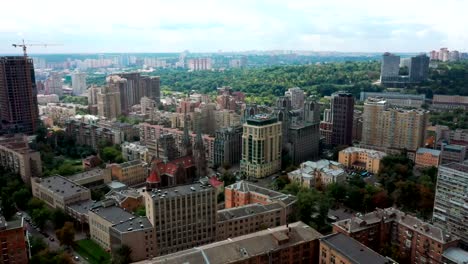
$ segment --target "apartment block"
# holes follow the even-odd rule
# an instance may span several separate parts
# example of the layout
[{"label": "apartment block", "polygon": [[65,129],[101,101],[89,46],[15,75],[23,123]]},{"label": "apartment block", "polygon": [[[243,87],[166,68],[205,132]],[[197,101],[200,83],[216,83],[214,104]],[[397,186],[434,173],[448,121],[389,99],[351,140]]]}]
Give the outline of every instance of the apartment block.
[{"label": "apartment block", "polygon": [[241,170],[246,176],[258,178],[262,178],[270,175],[280,170],[281,166],[282,134],[282,123],[277,121],[277,119],[266,115],[258,115],[247,120],[243,127],[242,144],[242,149]]},{"label": "apartment block", "polygon": [[77,184],[70,180],[64,177],[58,175],[45,178],[31,178],[32,192],[33,196],[43,201],[52,208],[57,208],[65,210],[68,205],[75,203],[91,200],[91,193],[89,189]]},{"label": "apartment block", "polygon": [[232,127],[221,129],[216,131],[214,143],[214,165],[221,167],[226,164],[231,166],[239,163],[241,159],[242,147],[242,129],[241,125],[236,127]]},{"label": "apartment block", "polygon": [[412,263],[430,263],[441,264],[443,252],[448,248],[457,246],[460,240],[458,237],[451,235],[444,230],[394,208],[376,209],[378,210],[365,214],[358,214],[351,218],[338,221],[333,224],[333,231],[338,232],[353,238],[364,245],[374,250],[379,251],[386,245],[393,245],[397,247],[400,257]]},{"label": "apartment block", "polygon": [[435,225],[447,231],[449,234],[460,237],[463,243],[468,246],[468,199],[467,195],[468,185],[468,163],[464,162],[460,163],[450,163],[439,166],[437,180],[434,204],[433,221]]},{"label": "apartment block", "polygon": [[119,164],[112,164],[108,166],[111,168],[112,178],[118,180],[126,185],[131,186],[140,184],[145,183],[148,175],[148,172],[146,164],[140,160],[134,160],[126,162]]},{"label": "apartment block", "polygon": [[377,173],[380,171],[381,161],[387,154],[383,152],[374,150],[354,147],[349,147],[339,152],[338,162],[342,164],[348,168],[352,168],[360,170],[366,170],[372,173]]},{"label": "apartment block", "polygon": [[317,263],[324,264],[333,264],[337,263],[344,264],[369,263],[376,264],[395,264],[397,263],[381,255],[350,237],[341,233],[334,233],[320,238],[320,261]]},{"label": "apartment block", "polygon": [[139,160],[146,162],[150,162],[150,158],[148,154],[148,148],[140,143],[141,142],[124,142],[121,146],[123,158],[128,161]]},{"label": "apartment block", "polygon": [[252,204],[220,210],[217,213],[217,231],[216,240],[219,241],[256,232],[269,228],[273,228],[287,223],[287,213],[285,207],[279,203],[275,202],[263,205],[258,203]]},{"label": "apartment block", "polygon": [[40,153],[29,148],[29,141],[27,137],[23,135],[14,135],[16,136],[0,137],[0,164],[3,168],[19,174],[25,183],[30,184],[31,178],[41,176],[42,172],[42,164],[41,160]]},{"label": "apartment block", "polygon": [[10,221],[6,221],[4,217],[0,213],[0,263],[5,264],[19,264],[28,263],[28,252],[26,240],[26,231],[23,218],[18,219],[14,219]]},{"label": "apartment block", "polygon": [[330,106],[331,104],[332,125],[332,136],[331,140],[333,145],[352,145],[353,118],[354,114],[354,104],[355,100],[352,94],[344,92],[338,92],[331,95],[331,99]]},{"label": "apartment block", "polygon": [[312,228],[301,222],[297,222],[291,224],[265,230],[254,233],[209,244],[144,261],[137,263],[142,264],[151,264],[202,263],[211,263],[215,264],[228,263],[244,264],[253,263],[302,263],[300,264],[318,263],[319,255],[319,239],[322,235]]},{"label": "apartment block", "polygon": [[419,168],[438,167],[441,162],[441,151],[427,148],[419,148],[416,153],[415,160],[415,166]]},{"label": "apartment block", "polygon": [[461,162],[465,160],[466,158],[466,149],[467,147],[462,145],[442,144],[441,149],[441,164],[445,164],[453,162]]},{"label": "apartment block", "polygon": [[152,225],[155,226],[157,250],[156,255],[158,256],[173,253],[212,242],[216,240],[217,210],[217,199],[216,190],[209,185],[199,184],[189,184],[163,189],[147,189],[144,195],[147,216]]}]

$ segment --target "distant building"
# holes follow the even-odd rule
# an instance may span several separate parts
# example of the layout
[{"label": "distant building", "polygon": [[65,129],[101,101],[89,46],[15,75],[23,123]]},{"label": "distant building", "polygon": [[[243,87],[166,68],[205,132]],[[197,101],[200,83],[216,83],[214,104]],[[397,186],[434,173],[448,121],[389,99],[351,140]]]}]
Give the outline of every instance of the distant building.
[{"label": "distant building", "polygon": [[224,165],[228,165],[230,166],[235,165],[239,163],[241,159],[242,149],[242,129],[241,125],[236,127],[231,127],[217,130],[215,135],[214,146],[214,165],[221,167]]},{"label": "distant building", "polygon": [[411,107],[420,108],[425,102],[426,98],[425,94],[416,95],[412,94],[406,94],[390,92],[360,92],[360,101],[366,101],[370,97],[377,97],[385,99],[389,105],[400,107]]},{"label": "distant building", "polygon": [[369,263],[376,264],[395,264],[397,263],[381,255],[350,237],[338,232],[338,233],[331,234],[320,238],[320,260],[319,264],[333,264],[337,263],[344,264]]},{"label": "distant building", "polygon": [[79,73],[72,73],[71,77],[73,93],[75,95],[81,95],[85,93],[87,88],[86,79],[86,75],[87,74],[78,72]]},{"label": "distant building", "polygon": [[434,95],[432,102],[432,108],[439,109],[455,109],[459,108],[467,110],[468,108],[468,96],[450,95]]},{"label": "distant building", "polygon": [[352,94],[343,92],[339,92],[332,94],[331,101],[332,129],[332,145],[352,145],[353,118],[354,112],[354,98]]},{"label": "distant building", "polygon": [[312,188],[320,186],[325,186],[334,183],[340,183],[345,182],[348,176],[344,169],[344,166],[338,162],[326,160],[320,160],[315,162],[309,161],[305,162],[301,164],[299,169],[288,173],[288,177],[292,182],[296,182],[303,186],[307,188]]},{"label": "distant building", "polygon": [[297,222],[288,225],[269,229],[246,235],[232,238],[206,245],[198,246],[195,248],[182,251],[140,262],[140,264],[169,264],[184,263],[188,262],[193,263],[293,263],[300,260],[300,263],[319,263],[319,239],[322,235],[312,228],[301,222]]},{"label": "distant building", "polygon": [[121,96],[120,92],[111,86],[105,86],[107,87],[102,87],[100,91],[97,95],[98,109],[98,116],[110,120],[116,120],[122,113],[120,100]]},{"label": "distant building", "polygon": [[468,184],[468,163],[464,162],[462,163],[451,163],[439,166],[438,172],[434,205],[433,219],[434,224],[446,231],[453,236],[457,236],[460,237],[465,246],[468,246],[468,221],[465,220],[468,218],[467,194]]},{"label": "distant building", "polygon": [[300,109],[303,107],[305,98],[305,94],[303,90],[298,87],[293,87],[295,88],[289,88],[288,91],[285,92],[285,96],[287,96],[291,98],[291,103],[292,109]]},{"label": "distant building", "polygon": [[430,149],[426,148],[420,148],[416,151],[415,162],[415,166],[421,168],[434,167],[438,167],[441,162],[441,151],[439,150]]},{"label": "distant building", "polygon": [[95,168],[86,171],[69,176],[66,178],[78,185],[80,185],[90,189],[97,188],[104,186],[104,184],[109,184],[112,180],[111,169],[109,168],[101,169],[103,168]]},{"label": "distant building", "polygon": [[453,162],[461,162],[465,160],[466,158],[466,146],[460,145],[442,144],[441,149],[441,164],[445,164]]},{"label": "distant building", "polygon": [[45,88],[45,94],[55,94],[59,96],[62,96],[63,94],[63,82],[61,74],[60,74],[56,72],[52,72],[46,80],[44,84]]},{"label": "distant building", "polygon": [[381,165],[381,161],[386,155],[386,153],[379,151],[361,148],[354,147],[350,147],[340,151],[339,154],[338,161],[342,164],[348,168],[352,168],[361,170],[365,170],[372,173],[379,173]]},{"label": "distant building", "polygon": [[43,201],[52,208],[57,208],[65,210],[66,206],[74,203],[83,202],[91,199],[91,193],[89,189],[75,183],[67,178],[58,175],[45,178],[34,178],[31,180],[32,186],[32,195],[37,198]]},{"label": "distant building", "polygon": [[400,57],[398,56],[387,52],[382,55],[381,72],[380,79],[381,83],[384,83],[388,81],[393,81],[397,80],[399,76],[399,73]]},{"label": "distant building", "polygon": [[30,184],[31,178],[36,177],[40,177],[42,173],[42,163],[40,153],[37,151],[30,149],[29,144],[28,138],[23,135],[13,135],[15,136],[4,137],[0,137],[0,164],[2,168],[9,170],[20,175],[22,179],[26,184]]},{"label": "distant building", "polygon": [[189,59],[188,62],[188,68],[193,71],[211,70],[212,68],[212,59],[210,58],[195,58],[193,59]]},{"label": "distant building", "polygon": [[253,118],[248,119],[243,127],[242,144],[242,148],[241,171],[250,177],[260,178],[268,176],[280,170],[281,166],[282,134],[282,127],[281,122],[278,122],[276,118],[264,115],[258,115]]},{"label": "distant building", "polygon": [[46,95],[42,94],[38,94],[37,97],[38,104],[43,105],[45,105],[49,103],[59,103],[59,96],[55,94]]},{"label": "distant building", "polygon": [[148,175],[146,164],[140,160],[134,160],[126,162],[119,164],[112,164],[108,166],[111,168],[112,174],[112,178],[117,180],[123,183],[128,186],[132,186],[145,183],[146,179]]},{"label": "distant building", "polygon": [[140,160],[146,162],[150,161],[149,160],[148,149],[147,147],[140,144],[140,142],[124,142],[121,146],[123,158],[128,161],[136,160]]},{"label": "distant building", "polygon": [[382,250],[386,245],[391,244],[396,246],[401,257],[411,263],[441,263],[443,251],[459,244],[459,238],[448,234],[444,229],[439,228],[394,208],[387,208],[385,209],[378,209],[374,211],[363,215],[359,214],[349,219],[344,219],[333,223],[333,232],[338,232],[353,238],[364,245],[378,251]]},{"label": "distant building", "polygon": [[333,125],[331,122],[321,121],[320,124],[320,136],[322,140],[323,138],[323,143],[328,146],[331,146],[332,144]]},{"label": "distant building", "polygon": [[430,60],[428,56],[424,54],[420,55],[416,55],[418,56],[411,57],[410,61],[409,74],[409,78],[411,82],[418,82],[426,80],[428,78],[429,68],[429,60]]},{"label": "distant building", "polygon": [[1,246],[0,263],[11,264],[16,264],[28,263],[28,245],[26,242],[26,228],[24,222],[24,218],[16,219],[10,221],[6,221],[4,217],[0,213],[0,236]]},{"label": "distant building", "polygon": [[0,130],[0,134],[9,133],[20,133],[31,134],[35,133],[39,125],[39,121],[37,97],[37,93],[33,63],[32,59],[26,58],[22,56],[11,56],[7,57],[0,57]]},{"label": "distant building", "polygon": [[214,242],[216,238],[216,232],[217,218],[216,214],[217,208],[217,199],[216,190],[209,185],[191,184],[189,185],[182,185],[165,189],[147,189],[144,195],[147,217],[155,229],[154,239],[156,242],[155,247],[157,256],[173,253],[183,250],[209,243]]}]

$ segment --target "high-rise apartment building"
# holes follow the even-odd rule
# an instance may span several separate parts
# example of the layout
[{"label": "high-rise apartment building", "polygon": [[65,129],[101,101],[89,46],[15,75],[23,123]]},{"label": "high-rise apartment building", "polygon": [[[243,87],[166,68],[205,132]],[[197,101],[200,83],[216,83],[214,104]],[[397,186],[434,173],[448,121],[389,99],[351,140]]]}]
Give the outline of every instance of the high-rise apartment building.
[{"label": "high-rise apartment building", "polygon": [[435,199],[434,204],[433,221],[435,225],[442,228],[451,234],[460,237],[463,243],[468,247],[468,164],[467,162],[461,163],[451,163],[439,166],[437,179]]},{"label": "high-rise apartment building", "polygon": [[56,72],[52,72],[44,84],[45,88],[45,93],[48,94],[55,94],[59,96],[62,96],[63,94],[63,83],[61,74],[60,74]]},{"label": "high-rise apartment building", "polygon": [[409,77],[411,82],[418,82],[426,80],[428,78],[429,68],[429,63],[430,59],[427,55],[423,54],[416,56],[410,58]]},{"label": "high-rise apartment building", "polygon": [[332,145],[352,145],[353,127],[354,105],[354,98],[352,94],[344,92],[339,92],[332,94],[331,101],[332,129]]},{"label": "high-rise apartment building", "polygon": [[71,77],[72,83],[73,94],[76,95],[81,95],[85,93],[87,88],[86,79],[86,75],[87,74],[78,72],[76,73],[72,73]]},{"label": "high-rise apartment building", "polygon": [[192,59],[189,59],[188,62],[188,68],[193,71],[207,70],[211,70],[212,68],[212,59],[210,58],[196,58]]},{"label": "high-rise apartment building", "polygon": [[241,158],[242,148],[242,129],[241,125],[236,127],[230,127],[217,130],[215,135],[214,146],[214,165],[221,167],[224,165],[228,165],[230,166],[234,165],[239,164]]},{"label": "high-rise apartment building", "polygon": [[39,122],[36,85],[33,64],[31,59],[20,56],[13,56],[9,57],[0,57],[0,134],[7,133],[20,133],[33,134],[38,128]]},{"label": "high-rise apartment building", "polygon": [[305,94],[303,90],[298,87],[293,87],[295,88],[289,88],[288,91],[285,92],[285,96],[287,96],[291,98],[291,104],[293,109],[299,109],[303,107],[305,98]]},{"label": "high-rise apartment building", "polygon": [[282,123],[273,118],[268,115],[257,115],[249,119],[243,126],[241,170],[246,176],[260,178],[270,175],[280,170],[281,166],[282,134]]},{"label": "high-rise apartment building", "polygon": [[382,84],[383,83],[387,81],[394,81],[398,80],[399,76],[400,57],[396,55],[387,52],[385,53],[384,53],[382,57],[381,72],[380,80]]},{"label": "high-rise apartment building", "polygon": [[104,118],[108,120],[116,120],[121,114],[121,95],[119,91],[115,87],[111,86],[102,87],[97,95],[98,107],[98,116]]},{"label": "high-rise apartment building", "polygon": [[363,120],[362,145],[384,150],[401,150],[405,149],[413,153],[424,144],[425,129],[429,121],[429,112],[424,110],[408,110],[389,107],[388,103],[384,100],[379,98],[368,98],[364,105]]},{"label": "high-rise apartment building", "polygon": [[144,193],[146,209],[146,213],[149,220],[155,229],[157,250],[156,254],[158,256],[176,252],[209,243],[214,242],[216,238],[217,212],[217,199],[216,190],[210,185],[194,184],[183,185],[165,189],[149,189]]}]

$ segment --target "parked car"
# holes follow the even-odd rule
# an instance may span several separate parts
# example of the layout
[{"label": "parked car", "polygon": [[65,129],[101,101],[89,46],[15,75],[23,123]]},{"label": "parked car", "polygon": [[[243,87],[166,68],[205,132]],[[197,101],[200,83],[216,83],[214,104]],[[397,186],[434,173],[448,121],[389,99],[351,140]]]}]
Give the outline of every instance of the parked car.
[{"label": "parked car", "polygon": [[50,241],[54,241],[55,240],[52,236],[50,237],[49,238]]}]

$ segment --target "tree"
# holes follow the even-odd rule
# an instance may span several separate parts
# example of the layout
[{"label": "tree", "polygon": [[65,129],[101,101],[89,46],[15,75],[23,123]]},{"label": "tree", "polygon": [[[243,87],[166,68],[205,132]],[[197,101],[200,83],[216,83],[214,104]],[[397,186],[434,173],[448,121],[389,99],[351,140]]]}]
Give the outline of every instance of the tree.
[{"label": "tree", "polygon": [[31,194],[29,190],[25,188],[21,188],[21,189],[13,193],[13,199],[15,203],[18,207],[22,209],[26,209],[29,201],[31,197]]},{"label": "tree", "polygon": [[232,184],[236,182],[236,177],[231,173],[227,171],[226,171],[221,175],[221,179],[224,183],[224,186],[227,186]]},{"label": "tree", "polygon": [[127,245],[124,244],[118,248],[113,252],[112,257],[112,263],[115,264],[127,264],[132,262],[131,257],[132,249]]},{"label": "tree", "polygon": [[62,209],[58,208],[54,209],[51,215],[51,220],[54,225],[55,229],[59,229],[63,227],[68,218],[69,218]]},{"label": "tree", "polygon": [[142,206],[137,207],[135,211],[135,214],[139,216],[146,216],[146,209],[144,205],[140,205]]},{"label": "tree", "polygon": [[34,197],[30,199],[27,205],[27,206],[31,213],[35,209],[39,209],[44,207],[45,205],[43,201],[35,197]]},{"label": "tree", "polygon": [[31,217],[33,221],[39,228],[43,228],[45,225],[45,224],[49,219],[51,214],[50,210],[44,207],[45,208],[41,208],[35,209],[32,211]]},{"label": "tree", "polygon": [[35,255],[41,251],[47,248],[47,246],[44,241],[40,238],[35,236],[31,236],[29,240],[30,244],[31,251],[31,255]]},{"label": "tree", "polygon": [[281,175],[274,181],[275,189],[280,190],[284,189],[286,185],[290,183],[290,181],[287,175]]},{"label": "tree", "polygon": [[65,222],[64,226],[60,229],[56,230],[56,234],[57,238],[60,242],[60,245],[72,246],[74,244],[75,232],[74,227],[72,222]]}]

